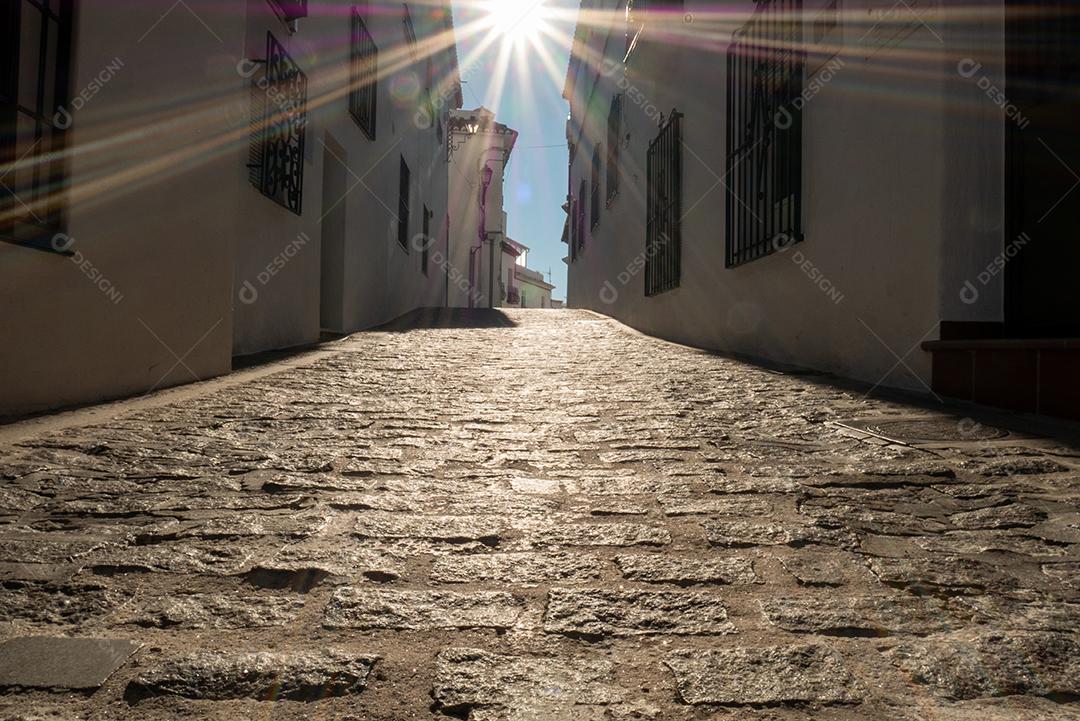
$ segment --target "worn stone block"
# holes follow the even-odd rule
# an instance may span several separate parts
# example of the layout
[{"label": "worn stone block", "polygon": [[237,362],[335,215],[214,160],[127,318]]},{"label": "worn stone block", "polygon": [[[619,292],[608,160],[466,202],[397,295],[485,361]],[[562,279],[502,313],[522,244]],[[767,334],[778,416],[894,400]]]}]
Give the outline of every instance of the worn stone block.
[{"label": "worn stone block", "polygon": [[886,652],[887,657],[915,683],[929,687],[936,695],[953,700],[962,700],[1011,695],[1080,696],[1080,645],[1073,635],[1048,632],[1022,632],[1014,631],[938,637],[905,643]]},{"label": "worn stone block", "polygon": [[773,598],[760,600],[761,611],[769,622],[785,630],[800,633],[813,633],[833,635],[861,635],[873,637],[898,633],[923,635],[958,627],[963,624],[953,617],[943,603],[934,599],[919,598],[899,596],[815,597]]},{"label": "worn stone block", "polygon": [[777,522],[714,519],[701,523],[709,542],[714,545],[723,547],[786,546],[799,547],[812,544],[855,546],[855,538],[851,533],[841,529],[827,528],[797,521]]},{"label": "worn stone block", "polygon": [[171,659],[150,668],[129,684],[126,697],[133,702],[152,696],[168,695],[201,700],[227,700],[250,699],[262,701],[316,701],[323,698],[356,694],[363,690],[379,657],[334,649],[314,651],[233,653],[200,652]]},{"label": "worn stone block", "polygon": [[668,545],[671,541],[671,535],[667,529],[648,525],[627,523],[600,523],[596,524],[563,524],[537,530],[530,533],[526,538],[535,545],[564,546],[609,546],[624,547],[640,545],[651,546]]},{"label": "worn stone block", "polygon": [[498,553],[453,557],[440,557],[435,560],[432,570],[432,580],[441,583],[496,583],[537,584],[551,582],[589,581],[599,579],[604,565],[600,558],[579,554],[524,553]]},{"label": "worn stone block", "polygon": [[768,502],[756,498],[734,495],[699,495],[695,496],[666,496],[658,499],[666,516],[701,515],[712,515],[748,517],[756,517],[768,515],[773,509]]},{"label": "worn stone block", "polygon": [[456,543],[476,541],[492,546],[497,545],[506,529],[505,522],[496,516],[440,516],[410,515],[372,512],[363,514],[357,519],[353,534],[362,538],[403,539],[414,538]]},{"label": "worn stone block", "polygon": [[624,692],[614,684],[614,666],[610,660],[592,657],[536,657],[498,654],[476,649],[454,648],[440,652],[435,663],[435,679],[432,696],[442,714],[464,718],[522,718],[549,719],[590,718],[590,714],[623,700]]},{"label": "worn stone block", "polygon": [[753,561],[747,558],[720,558],[698,559],[655,554],[617,556],[616,562],[624,577],[628,580],[650,583],[662,583],[682,585],[707,584],[745,585],[761,582],[755,573]]},{"label": "worn stone block", "polygon": [[404,591],[370,590],[345,586],[335,592],[326,609],[323,624],[328,628],[385,629],[405,629],[422,630],[446,628],[508,628],[514,625],[524,609],[524,601],[506,592],[483,592],[465,593],[442,591]]},{"label": "worn stone block", "polygon": [[669,654],[664,661],[674,673],[680,696],[684,702],[695,705],[707,704],[748,705],[790,703],[851,703],[859,701],[863,694],[841,656],[821,645],[788,645],[784,646],[739,647],[711,650],[678,650]]},{"label": "worn stone block", "polygon": [[284,626],[296,618],[303,609],[304,601],[296,598],[279,596],[260,596],[225,594],[176,594],[151,599],[143,602],[135,609],[126,610],[117,618],[118,622],[150,627],[168,628],[175,627],[195,629],[234,629]]},{"label": "worn stone block", "polygon": [[695,635],[731,634],[736,630],[728,620],[726,608],[717,596],[697,591],[607,590],[580,590],[556,588],[549,591],[547,608],[543,621],[543,629],[547,632],[579,637],[628,636],[654,634]]}]

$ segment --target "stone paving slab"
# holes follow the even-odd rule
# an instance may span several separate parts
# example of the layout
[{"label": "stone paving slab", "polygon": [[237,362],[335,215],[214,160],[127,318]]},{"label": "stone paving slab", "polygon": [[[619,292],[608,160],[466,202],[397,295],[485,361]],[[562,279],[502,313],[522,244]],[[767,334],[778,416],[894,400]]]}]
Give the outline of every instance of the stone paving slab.
[{"label": "stone paving slab", "polygon": [[733,647],[720,650],[700,651],[681,650],[670,653],[665,661],[675,674],[681,698],[688,704],[747,705],[804,702],[821,704],[857,702],[863,697],[844,660],[836,653],[821,645],[789,645],[761,647]]},{"label": "stone paving slab", "polygon": [[0,644],[0,687],[32,687],[50,689],[86,690],[99,688],[142,644],[124,639],[40,637],[18,637]]},{"label": "stone paving slab", "polygon": [[379,657],[371,655],[359,655],[334,649],[316,651],[266,652],[236,654],[203,652],[171,659],[155,665],[129,683],[126,696],[133,703],[151,696],[168,695],[201,700],[226,700],[249,699],[264,701],[292,700],[297,701],[316,701],[329,697],[360,693]]},{"label": "stone paving slab", "polygon": [[[375,721],[1039,721],[1080,721],[1080,582],[1080,444],[1071,436],[998,433],[963,441],[971,410],[866,397],[865,388],[779,372],[651,339],[587,312],[512,311],[491,327],[404,328],[358,334],[297,363],[145,400],[42,421],[0,446],[0,643],[26,637],[129,639],[143,646],[96,686],[75,694],[16,687],[0,692],[0,719],[171,721],[176,718]],[[926,447],[900,444],[858,431],[858,427],[902,428],[894,420],[943,439]],[[59,647],[52,660],[77,664],[78,654]],[[1007,422],[979,417],[983,429]]]},{"label": "stone paving slab", "polygon": [[524,607],[523,602],[511,594],[503,592],[477,592],[369,590],[347,587],[335,592],[326,610],[324,624],[327,628],[386,629],[410,629],[415,630],[438,629],[508,628],[515,624]]}]

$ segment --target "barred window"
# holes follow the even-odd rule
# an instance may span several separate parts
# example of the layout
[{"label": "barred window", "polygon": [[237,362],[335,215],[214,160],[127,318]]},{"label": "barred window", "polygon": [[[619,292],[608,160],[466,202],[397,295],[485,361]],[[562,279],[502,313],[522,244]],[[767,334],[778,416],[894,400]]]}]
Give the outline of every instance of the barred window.
[{"label": "barred window", "polygon": [[583,251],[585,244],[585,235],[586,203],[585,199],[587,191],[586,181],[583,179],[580,184],[578,198],[579,196],[576,219],[577,235],[577,247],[579,256]]},{"label": "barred window", "polygon": [[580,202],[577,197],[571,197],[569,201],[569,210],[567,222],[568,242],[571,261],[575,261],[577,257],[578,237],[578,228],[577,219],[578,207]]},{"label": "barred window", "polygon": [[429,265],[430,248],[434,241],[430,234],[430,222],[433,216],[433,212],[425,205],[423,208],[423,231],[421,257],[421,268],[424,275],[428,275]]},{"label": "barred window", "polygon": [[595,230],[598,226],[600,221],[601,203],[601,188],[600,184],[601,172],[601,149],[599,146],[594,149],[591,168],[591,204],[590,229]]},{"label": "barred window", "polygon": [[647,157],[647,221],[645,283],[647,296],[653,296],[678,287],[680,283],[681,265],[682,148],[681,129],[682,115],[674,111],[671,117],[650,145]]},{"label": "barred window", "polygon": [[749,22],[736,33],[727,56],[727,164],[726,225],[726,266],[730,268],[764,257],[803,239],[802,214],[802,120],[798,98],[802,95],[805,53],[802,49],[801,0],[774,0],[761,5]]},{"label": "barred window", "polygon": [[406,39],[410,46],[411,52],[415,55],[417,43],[417,37],[410,11],[406,3],[402,3],[402,15],[403,31]]},{"label": "barred window", "polygon": [[353,6],[351,13],[351,43],[349,108],[351,115],[370,140],[376,140],[377,110],[378,50],[362,16],[359,7]]},{"label": "barred window", "polygon": [[297,215],[302,215],[304,164],[307,118],[306,114],[307,78],[272,33],[268,33],[266,56],[263,73],[254,76],[251,91],[251,134],[249,148],[249,180],[264,195]]},{"label": "barred window", "polygon": [[409,247],[410,194],[411,190],[411,172],[403,156],[400,157],[399,192],[398,215],[398,242],[408,253]]},{"label": "barred window", "polygon": [[71,72],[73,0],[53,0],[47,3],[12,0],[0,7],[0,240],[25,244],[49,250],[54,236],[62,227],[62,196],[67,180],[63,155],[66,131],[72,122],[71,110],[67,107]]},{"label": "barred window", "polygon": [[622,139],[622,94],[617,94],[612,100],[608,118],[607,143],[606,199],[609,206],[618,194],[620,177],[619,158]]}]

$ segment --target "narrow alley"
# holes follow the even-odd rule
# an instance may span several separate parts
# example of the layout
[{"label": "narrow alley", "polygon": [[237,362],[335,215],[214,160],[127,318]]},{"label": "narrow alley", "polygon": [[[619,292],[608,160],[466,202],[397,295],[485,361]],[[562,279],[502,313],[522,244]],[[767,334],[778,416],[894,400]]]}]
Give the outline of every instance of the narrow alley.
[{"label": "narrow alley", "polygon": [[6,427],[0,435],[0,620],[0,719],[275,719],[535,721],[803,720],[1004,721],[1080,719],[1080,444],[975,418],[961,408],[865,398],[866,389],[810,374],[781,372],[650,338],[588,311],[505,310],[483,315],[443,312],[434,324],[361,333],[310,352],[185,389]]}]

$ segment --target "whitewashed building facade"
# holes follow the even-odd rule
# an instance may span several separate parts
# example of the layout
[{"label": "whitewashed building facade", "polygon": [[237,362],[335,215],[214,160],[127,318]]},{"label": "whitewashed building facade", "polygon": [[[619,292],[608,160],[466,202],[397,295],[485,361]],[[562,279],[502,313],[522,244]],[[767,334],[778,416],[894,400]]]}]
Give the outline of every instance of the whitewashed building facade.
[{"label": "whitewashed building facade", "polygon": [[1078,77],[1077,11],[1073,3],[983,2],[958,6],[934,0],[779,0],[732,3],[584,0],[564,93],[572,109],[566,132],[571,155],[568,191],[569,306],[595,309],[652,334],[686,343],[821,370],[877,384],[1056,415],[1080,415],[1077,344],[1080,333],[1080,296],[1064,274],[1080,260],[1080,245],[1070,239],[1080,213],[1080,145],[1076,127]]},{"label": "whitewashed building facade", "polygon": [[450,253],[451,271],[457,282],[451,285],[449,307],[468,308],[495,308],[502,304],[506,291],[503,273],[504,256],[507,252],[507,217],[504,207],[504,187],[507,167],[518,137],[518,132],[495,120],[495,114],[483,106],[474,110],[457,110],[450,113],[450,156],[449,181],[451,205],[455,209],[450,226]]},{"label": "whitewashed building facade", "polygon": [[180,4],[103,5],[76,0],[16,1],[0,10],[0,131],[0,274],[4,275],[0,295],[0,416],[129,395],[227,373],[235,356],[314,343],[322,331],[345,332],[380,324],[417,307],[446,304],[446,277],[432,258],[448,255],[447,115],[461,103],[450,3],[348,2],[305,0],[189,0]]}]

